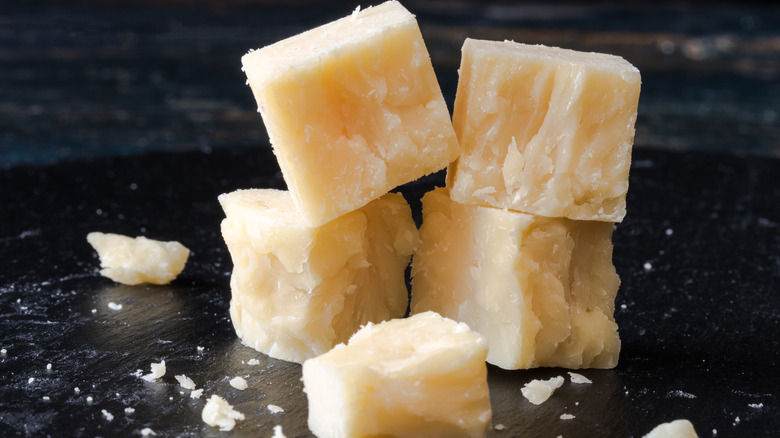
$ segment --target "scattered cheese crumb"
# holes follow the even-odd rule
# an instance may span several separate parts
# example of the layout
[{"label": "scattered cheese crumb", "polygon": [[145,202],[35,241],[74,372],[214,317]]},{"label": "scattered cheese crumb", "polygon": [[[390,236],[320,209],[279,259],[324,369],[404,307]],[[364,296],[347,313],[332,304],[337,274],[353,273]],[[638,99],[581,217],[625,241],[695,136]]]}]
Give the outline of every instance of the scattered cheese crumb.
[{"label": "scattered cheese crumb", "polygon": [[286,436],[282,431],[282,427],[281,425],[277,425],[273,427],[274,433],[275,434],[271,437],[274,438],[286,438]]},{"label": "scattered cheese crumb", "polygon": [[0,350],[0,354],[5,355],[7,354],[7,349],[4,348]]},{"label": "scattered cheese crumb", "polygon": [[190,397],[194,399],[198,399],[202,396],[203,390],[204,389],[199,389],[191,391],[190,396]]},{"label": "scattered cheese crumb", "polygon": [[179,382],[180,386],[186,389],[192,390],[196,389],[196,386],[193,380],[185,375],[181,374],[183,375],[175,375],[176,380]]},{"label": "scattered cheese crumb", "polygon": [[97,313],[97,309],[96,308],[92,308],[94,309],[91,309],[91,313],[93,313],[93,314]]},{"label": "scattered cheese crumb", "polygon": [[250,359],[247,363],[249,365],[259,365],[259,360],[252,358],[254,359]]},{"label": "scattered cheese crumb", "polygon": [[688,419],[679,419],[671,422],[659,424],[650,432],[648,434],[643,436],[643,438],[698,438],[698,437],[692,424]]},{"label": "scattered cheese crumb", "polygon": [[763,403],[752,403],[747,405],[749,406],[749,407],[757,409],[763,408]]},{"label": "scattered cheese crumb", "polygon": [[560,419],[563,420],[570,420],[575,418],[575,416],[571,414],[565,413],[561,415],[560,414]]},{"label": "scattered cheese crumb", "polygon": [[122,304],[120,304],[113,302],[109,302],[108,305],[109,308],[117,311],[122,310]]},{"label": "scattered cheese crumb", "polygon": [[524,397],[534,404],[539,405],[546,401],[551,396],[553,392],[563,384],[564,379],[561,375],[547,380],[533,380],[525,384],[521,391]]},{"label": "scattered cheese crumb", "polygon": [[498,424],[494,426],[495,431],[496,430],[501,431],[505,430],[505,426],[502,424]]},{"label": "scattered cheese crumb", "polygon": [[34,383],[35,379],[34,377],[30,377],[28,380],[28,384],[30,384]]},{"label": "scattered cheese crumb", "polygon": [[200,354],[201,353],[205,350],[205,347],[199,346],[197,346],[197,350]]},{"label": "scattered cheese crumb", "polygon": [[666,229],[665,233],[667,236],[671,236],[673,233],[673,229],[669,228],[667,229]]},{"label": "scattered cheese crumb", "polygon": [[649,262],[645,262],[643,266],[646,271],[650,271],[652,268],[652,264]]},{"label": "scattered cheese crumb", "polygon": [[80,388],[76,387],[74,387],[74,392],[75,394],[79,394],[80,392]]},{"label": "scattered cheese crumb", "polygon": [[740,420],[739,416],[737,416],[734,421],[733,425],[735,425],[739,424],[741,420]]},{"label": "scattered cheese crumb", "polygon": [[105,409],[102,409],[101,411],[103,416],[104,416],[107,421],[111,422],[114,418],[113,414],[112,414]]},{"label": "scattered cheese crumb", "polygon": [[86,401],[91,404],[93,401],[93,397],[91,396],[87,396]]},{"label": "scattered cheese crumb", "polygon": [[152,363],[150,366],[151,370],[150,374],[144,375],[141,377],[145,380],[150,381],[150,382],[160,378],[165,375],[166,371],[165,361],[163,360],[158,363]]},{"label": "scattered cheese crumb", "polygon": [[248,387],[247,383],[245,379],[239,376],[237,376],[230,380],[229,382],[231,386],[239,390],[244,390]]},{"label": "scattered cheese crumb", "polygon": [[280,413],[284,412],[284,409],[279,406],[273,404],[269,404],[267,407],[270,412],[274,414]]},{"label": "scattered cheese crumb", "polygon": [[47,370],[52,370],[52,364],[50,363],[48,363],[46,367]]},{"label": "scattered cheese crumb", "polygon": [[214,427],[218,426],[221,431],[231,431],[236,424],[236,420],[245,420],[245,415],[237,411],[224,399],[217,395],[212,395],[207,402],[202,412],[202,420],[207,424]]},{"label": "scattered cheese crumb", "polygon": [[127,414],[131,414],[135,412],[135,409],[131,407],[126,407],[124,410],[125,413]]},{"label": "scattered cheese crumb", "polygon": [[591,380],[584,376],[578,373],[572,372],[567,372],[570,376],[571,382],[577,384],[591,384],[592,382]]},{"label": "scattered cheese crumb", "polygon": [[45,401],[50,401],[50,397],[48,396],[44,396],[41,398]]},{"label": "scattered cheese crumb", "polygon": [[141,435],[144,436],[157,435],[152,429],[147,427],[141,430]]}]

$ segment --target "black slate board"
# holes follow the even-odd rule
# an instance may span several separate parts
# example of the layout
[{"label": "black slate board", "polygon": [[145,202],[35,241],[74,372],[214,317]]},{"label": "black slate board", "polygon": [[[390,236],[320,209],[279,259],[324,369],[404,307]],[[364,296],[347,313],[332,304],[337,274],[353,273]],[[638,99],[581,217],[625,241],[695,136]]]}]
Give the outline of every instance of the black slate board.
[{"label": "black slate board", "polygon": [[[216,436],[224,434],[202,423],[200,413],[208,394],[221,394],[246,415],[230,436],[270,436],[274,425],[280,424],[288,437],[311,436],[306,425],[307,410],[298,365],[271,359],[240,344],[228,318],[230,259],[218,230],[222,215],[216,195],[239,188],[285,186],[269,148],[157,154],[1,170],[0,177],[0,347],[7,352],[0,355],[0,436],[137,436],[148,426],[160,436]],[[776,436],[780,430],[778,363],[780,359],[780,160],[697,153],[672,153],[636,148],[631,176],[627,216],[614,233],[614,261],[623,281],[617,300],[616,315],[623,343],[620,363],[615,370],[582,370],[593,385],[564,384],[547,403],[537,407],[523,399],[519,390],[528,380],[566,374],[560,369],[513,371],[488,368],[495,423],[506,426],[504,431],[491,430],[488,436],[640,437],[659,423],[679,418],[691,419],[700,436]],[[98,275],[98,259],[84,238],[92,230],[180,241],[194,251],[183,274],[169,286],[122,287]],[[401,188],[419,218],[419,196],[443,180],[440,173]],[[151,362],[165,359],[169,373],[158,383],[149,383],[133,375],[140,368],[147,374]],[[177,385],[174,374],[187,374],[206,392],[198,401]],[[246,376],[250,389],[238,392],[227,383],[234,375]],[[284,407],[285,413],[271,414],[265,407],[270,403]],[[122,311],[110,310],[108,302],[123,304]],[[571,421],[558,418],[564,412],[576,415]]]}]

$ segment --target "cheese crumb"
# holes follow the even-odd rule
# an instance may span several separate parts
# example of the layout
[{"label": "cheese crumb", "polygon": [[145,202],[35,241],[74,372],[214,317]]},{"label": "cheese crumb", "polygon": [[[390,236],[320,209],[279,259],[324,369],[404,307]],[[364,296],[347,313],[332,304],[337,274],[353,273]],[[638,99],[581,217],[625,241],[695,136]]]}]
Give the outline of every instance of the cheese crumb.
[{"label": "cheese crumb", "polygon": [[183,375],[175,375],[176,380],[179,382],[180,386],[186,389],[192,390],[196,389],[196,386],[193,380],[185,375],[181,374]]},{"label": "cheese crumb", "polygon": [[202,412],[202,420],[211,427],[219,427],[220,431],[229,431],[233,429],[237,420],[245,420],[245,415],[237,411],[224,399],[217,395],[212,395],[207,402]]},{"label": "cheese crumb", "polygon": [[505,430],[505,426],[502,424],[498,424],[494,426],[495,431],[496,430],[501,431]]},{"label": "cheese crumb", "polygon": [[76,387],[74,387],[74,392],[75,394],[79,394],[80,392],[80,388]]},{"label": "cheese crumb", "polygon": [[28,380],[28,384],[30,384],[34,383],[35,379],[34,377],[30,377]]},{"label": "cheese crumb", "polygon": [[141,430],[141,434],[142,436],[146,436],[157,435],[152,429],[147,427]]},{"label": "cheese crumb", "polygon": [[112,414],[105,409],[102,409],[101,412],[107,421],[111,422],[114,418],[113,414]]},{"label": "cheese crumb", "polygon": [[198,353],[202,353],[205,349],[205,347],[199,346],[197,346],[197,349]]},{"label": "cheese crumb", "polygon": [[578,373],[572,372],[567,372],[570,376],[571,382],[577,384],[591,384],[592,382],[591,380],[584,376]]},{"label": "cheese crumb", "polygon": [[237,376],[230,380],[230,385],[235,388],[239,390],[244,390],[248,387],[247,383],[245,379],[239,376]]},{"label": "cheese crumb", "polygon": [[48,396],[44,396],[41,398],[45,401],[50,401],[50,397]]},{"label": "cheese crumb", "polygon": [[564,379],[561,375],[547,380],[533,380],[525,384],[521,391],[524,397],[534,404],[539,405],[546,401],[551,396],[553,392],[563,384]]},{"label": "cheese crumb", "polygon": [[259,365],[259,360],[252,358],[246,363],[249,365]]},{"label": "cheese crumb", "polygon": [[565,413],[561,415],[560,414],[560,419],[563,420],[570,420],[575,418],[575,416],[571,414]]},{"label": "cheese crumb", "polygon": [[131,414],[135,412],[135,409],[131,407],[126,407],[124,410],[125,413],[127,414]]},{"label": "cheese crumb", "polygon": [[87,403],[91,404],[93,401],[94,400],[92,396],[87,396],[86,400],[87,402]]},{"label": "cheese crumb", "polygon": [[158,363],[152,363],[150,366],[151,370],[150,374],[143,375],[142,378],[150,382],[160,378],[165,375],[166,371],[165,361],[163,360]]},{"label": "cheese crumb", "polygon": [[284,409],[279,406],[273,404],[269,404],[267,407],[270,412],[274,414],[280,413],[284,412]]},{"label": "cheese crumb", "polygon": [[111,310],[115,310],[117,311],[122,310],[123,307],[122,304],[119,304],[114,302],[110,302],[109,301],[108,306]]},{"label": "cheese crumb", "polygon": [[[646,435],[642,438],[698,438],[698,437],[692,424],[688,419],[679,419],[671,422],[659,424],[650,432]],[[715,430],[713,430],[713,434],[715,434]]]},{"label": "cheese crumb", "polygon": [[281,425],[277,425],[273,427],[274,433],[275,434],[271,437],[274,438],[286,438],[286,436],[282,431],[282,427]]},{"label": "cheese crumb", "polygon": [[52,364],[50,363],[48,363],[46,367],[47,370],[52,370]]},{"label": "cheese crumb", "polygon": [[763,408],[763,403],[752,403],[747,405],[749,406],[749,407],[757,409]]},{"label": "cheese crumb", "polygon": [[648,271],[652,270],[652,264],[649,262],[645,262],[643,266],[646,271]]},{"label": "cheese crumb", "polygon": [[4,348],[0,350],[0,354],[5,355],[7,354],[7,349]]},{"label": "cheese crumb", "polygon": [[161,284],[167,284],[178,276],[183,270],[190,253],[188,249],[178,242],[166,242],[154,240],[141,236],[134,238],[117,234],[106,234],[98,232],[92,232],[87,235],[87,241],[96,251],[100,260],[101,269],[100,274],[122,284],[133,285],[144,283]]},{"label": "cheese crumb", "polygon": [[199,389],[191,391],[190,396],[190,397],[194,399],[198,399],[202,396],[203,390],[204,389]]}]

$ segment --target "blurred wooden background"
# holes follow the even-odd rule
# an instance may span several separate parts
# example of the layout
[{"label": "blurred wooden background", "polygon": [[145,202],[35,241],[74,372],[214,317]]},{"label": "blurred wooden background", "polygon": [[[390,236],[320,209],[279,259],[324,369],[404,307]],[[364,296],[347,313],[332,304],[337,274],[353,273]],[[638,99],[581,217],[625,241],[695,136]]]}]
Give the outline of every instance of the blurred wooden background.
[{"label": "blurred wooden background", "polygon": [[[70,1],[0,1],[0,167],[166,150],[170,151],[268,145],[267,136],[240,67],[240,56],[249,51],[349,14],[361,2],[179,1]],[[621,55],[640,69],[643,78],[635,147],[780,156],[780,9],[767,3],[657,2],[504,2],[407,0],[402,3],[416,15],[450,109],[454,99],[461,44],[466,37],[535,43]]]}]

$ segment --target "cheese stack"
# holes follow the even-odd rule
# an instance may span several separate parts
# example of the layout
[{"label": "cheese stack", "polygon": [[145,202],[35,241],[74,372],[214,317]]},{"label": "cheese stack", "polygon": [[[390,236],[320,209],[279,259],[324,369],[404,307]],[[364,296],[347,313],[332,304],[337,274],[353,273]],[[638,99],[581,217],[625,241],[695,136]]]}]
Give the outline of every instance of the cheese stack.
[{"label": "cheese stack", "polygon": [[420,230],[421,244],[413,259],[412,313],[432,310],[466,323],[488,339],[488,362],[506,369],[557,366],[571,368],[611,368],[617,364],[620,342],[613,316],[615,296],[620,282],[613,265],[611,239],[614,223],[623,220],[640,83],[640,72],[620,57],[530,45],[467,39],[464,44],[453,122],[461,147],[461,156],[447,168],[447,189],[437,189],[423,197],[423,224]]},{"label": "cheese stack", "polygon": [[244,55],[242,63],[289,191],[279,193],[270,191],[236,192],[220,199],[226,214],[222,230],[235,266],[231,282],[231,318],[238,334],[249,345],[273,357],[298,362],[322,354],[351,335],[360,325],[403,316],[409,303],[404,273],[419,238],[408,204],[401,195],[388,195],[390,189],[446,167],[459,154],[457,139],[415,18],[397,2],[386,2]]}]

